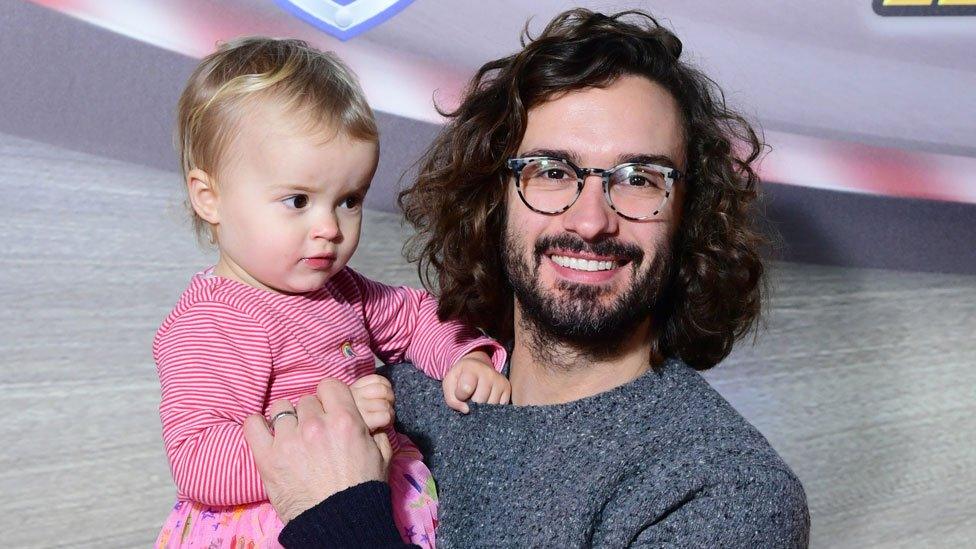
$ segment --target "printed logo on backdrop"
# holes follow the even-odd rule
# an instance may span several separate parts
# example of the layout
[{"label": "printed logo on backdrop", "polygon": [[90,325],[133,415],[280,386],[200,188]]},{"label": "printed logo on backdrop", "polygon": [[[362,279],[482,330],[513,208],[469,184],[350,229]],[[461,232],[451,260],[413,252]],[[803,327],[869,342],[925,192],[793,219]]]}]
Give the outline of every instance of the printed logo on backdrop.
[{"label": "printed logo on backdrop", "polygon": [[277,4],[295,16],[341,40],[345,41],[385,21],[398,13],[414,0],[276,0]]},{"label": "printed logo on backdrop", "polygon": [[959,16],[976,15],[976,0],[873,0],[873,8],[876,14],[883,16]]}]

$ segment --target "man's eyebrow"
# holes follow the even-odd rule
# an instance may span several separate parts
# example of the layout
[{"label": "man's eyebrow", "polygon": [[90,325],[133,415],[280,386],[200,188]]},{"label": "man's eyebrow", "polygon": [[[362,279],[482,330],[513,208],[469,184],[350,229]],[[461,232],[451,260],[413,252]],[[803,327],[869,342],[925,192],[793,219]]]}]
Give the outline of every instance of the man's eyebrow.
[{"label": "man's eyebrow", "polygon": [[652,164],[676,169],[676,164],[668,155],[652,154],[636,154],[627,153],[619,155],[616,159],[616,165],[631,163]]},{"label": "man's eyebrow", "polygon": [[575,163],[579,163],[579,156],[572,151],[557,149],[545,149],[541,148],[527,151],[518,156],[522,157],[543,156],[565,159]]},{"label": "man's eyebrow", "polygon": [[[624,153],[617,156],[614,165],[632,163],[653,164],[671,168],[676,168],[676,163],[668,155],[660,154]],[[579,155],[572,151],[559,149],[547,149],[541,148],[527,151],[521,154],[520,157],[541,156],[560,158],[568,160],[579,166]],[[603,168],[609,168],[613,166],[606,166]]]}]

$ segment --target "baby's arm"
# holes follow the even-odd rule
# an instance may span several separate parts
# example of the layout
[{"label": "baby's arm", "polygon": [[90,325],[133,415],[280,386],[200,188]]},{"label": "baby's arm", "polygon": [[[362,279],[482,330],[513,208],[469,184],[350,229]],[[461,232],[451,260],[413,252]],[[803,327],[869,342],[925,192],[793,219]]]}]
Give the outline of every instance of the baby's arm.
[{"label": "baby's arm", "polygon": [[358,287],[364,320],[370,335],[372,349],[384,363],[395,363],[407,360],[435,379],[444,379],[448,372],[468,354],[477,351],[482,351],[485,361],[496,373],[503,370],[506,358],[505,350],[494,340],[483,335],[475,329],[456,321],[441,322],[437,315],[437,300],[430,294],[421,290],[405,287],[394,287],[375,282],[347,269]]},{"label": "baby's arm", "polygon": [[154,349],[162,391],[160,411],[165,449],[180,496],[208,505],[223,506],[265,501],[267,497],[249,449],[243,438],[243,421],[250,414],[263,413],[272,371],[272,358],[266,332],[253,318],[226,304],[207,302],[194,305],[157,336]]}]

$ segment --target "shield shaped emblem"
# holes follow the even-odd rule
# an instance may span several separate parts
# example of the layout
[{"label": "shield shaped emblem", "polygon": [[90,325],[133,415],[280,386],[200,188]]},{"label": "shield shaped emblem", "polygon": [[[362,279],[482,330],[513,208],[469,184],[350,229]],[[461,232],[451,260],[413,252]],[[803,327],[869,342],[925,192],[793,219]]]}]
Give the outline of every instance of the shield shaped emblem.
[{"label": "shield shaped emblem", "polygon": [[295,16],[320,29],[344,41],[349,39],[385,21],[409,5],[414,0],[276,0],[277,4]]}]

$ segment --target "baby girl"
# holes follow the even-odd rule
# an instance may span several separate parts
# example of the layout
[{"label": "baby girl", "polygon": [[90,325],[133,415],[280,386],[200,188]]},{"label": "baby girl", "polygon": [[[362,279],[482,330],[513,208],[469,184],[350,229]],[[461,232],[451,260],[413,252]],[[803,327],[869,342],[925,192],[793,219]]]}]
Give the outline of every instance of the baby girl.
[{"label": "baby girl", "polygon": [[[358,408],[372,430],[386,429],[394,449],[389,476],[396,520],[405,541],[431,547],[435,542],[437,495],[417,447],[390,427],[392,391],[386,379],[374,374],[375,356],[386,363],[409,361],[432,377],[443,379],[445,398],[451,407],[465,412],[467,400],[507,404],[511,389],[501,373],[506,352],[472,327],[438,319],[436,299],[423,291],[374,283],[346,266],[358,243],[365,195],[378,162],[378,135],[373,115],[353,74],[333,55],[315,50],[301,41],[248,38],[229,43],[203,60],[191,77],[179,102],[178,140],[185,183],[197,233],[219,248],[217,264],[195,275],[156,335],[153,348],[162,390],[161,413],[164,441],[179,499],[157,539],[157,547],[275,547],[282,525],[268,501],[243,434],[243,420],[252,413],[267,413],[270,402],[313,394],[318,381],[328,376],[350,383]],[[296,420],[280,413],[270,423]]]}]

